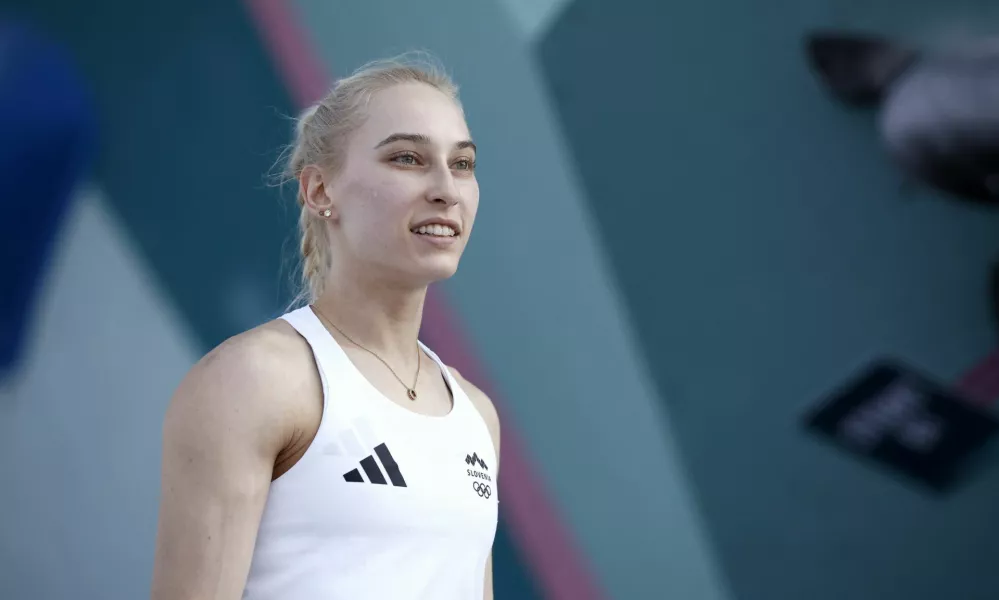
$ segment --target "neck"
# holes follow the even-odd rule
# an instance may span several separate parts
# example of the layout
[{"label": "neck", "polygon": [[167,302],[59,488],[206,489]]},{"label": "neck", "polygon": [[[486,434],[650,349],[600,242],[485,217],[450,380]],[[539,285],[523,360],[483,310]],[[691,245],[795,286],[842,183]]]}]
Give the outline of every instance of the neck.
[{"label": "neck", "polygon": [[331,275],[322,294],[313,304],[321,315],[335,327],[331,333],[340,337],[349,337],[348,343],[352,342],[377,355],[394,366],[407,369],[416,367],[417,355],[416,348],[427,290],[426,286],[417,288],[391,284],[355,273]]}]

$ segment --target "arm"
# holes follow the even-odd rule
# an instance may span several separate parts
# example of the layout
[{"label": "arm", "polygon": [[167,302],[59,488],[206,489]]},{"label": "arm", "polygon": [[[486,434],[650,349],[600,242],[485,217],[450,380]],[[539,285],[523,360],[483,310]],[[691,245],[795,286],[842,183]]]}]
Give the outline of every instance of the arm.
[{"label": "arm", "polygon": [[275,459],[288,442],[291,420],[281,399],[288,394],[286,381],[279,378],[283,360],[275,351],[267,333],[255,330],[228,341],[201,360],[180,384],[168,407],[164,423],[160,510],[152,585],[152,600],[236,600],[241,597],[251,561],[257,531],[271,481]]},{"label": "arm", "polygon": [[[476,386],[467,380],[453,367],[449,367],[456,380],[480,413],[488,428],[493,442],[497,459],[494,474],[498,486],[498,478],[500,451],[500,420],[494,405],[487,395]],[[484,600],[493,600],[492,554],[490,553],[486,563]]]},{"label": "arm", "polygon": [[492,567],[492,555],[491,551],[486,564],[484,592],[484,600],[494,600],[493,578]]}]

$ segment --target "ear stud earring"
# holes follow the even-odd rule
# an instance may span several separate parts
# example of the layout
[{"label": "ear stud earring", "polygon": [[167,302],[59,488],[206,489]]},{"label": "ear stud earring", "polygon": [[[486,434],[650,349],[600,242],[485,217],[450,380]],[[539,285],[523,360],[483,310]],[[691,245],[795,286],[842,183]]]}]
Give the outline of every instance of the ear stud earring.
[{"label": "ear stud earring", "polygon": [[320,212],[320,216],[324,217],[325,218],[329,218],[332,214],[330,209],[328,208]]}]

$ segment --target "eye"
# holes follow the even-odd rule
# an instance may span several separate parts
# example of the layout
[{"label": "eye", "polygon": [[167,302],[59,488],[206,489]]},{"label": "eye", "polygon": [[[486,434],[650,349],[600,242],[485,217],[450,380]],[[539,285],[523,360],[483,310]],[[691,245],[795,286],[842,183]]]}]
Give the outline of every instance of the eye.
[{"label": "eye", "polygon": [[394,156],[390,160],[399,164],[410,165],[415,165],[419,164],[418,158],[415,154],[411,153],[405,153]]},{"label": "eye", "polygon": [[458,160],[453,163],[455,169],[460,170],[475,170],[475,161],[467,158],[463,158]]}]

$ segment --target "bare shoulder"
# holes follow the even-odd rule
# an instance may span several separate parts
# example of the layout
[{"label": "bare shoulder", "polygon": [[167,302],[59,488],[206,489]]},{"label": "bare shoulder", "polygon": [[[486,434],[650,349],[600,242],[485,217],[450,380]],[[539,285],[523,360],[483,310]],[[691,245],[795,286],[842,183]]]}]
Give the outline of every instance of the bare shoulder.
[{"label": "bare shoulder", "polygon": [[486,424],[492,437],[498,456],[500,445],[500,421],[498,413],[492,400],[476,385],[461,375],[457,369],[449,366],[448,368],[456,380],[479,412]]},{"label": "bare shoulder", "polygon": [[304,404],[299,400],[317,393],[318,380],[313,364],[310,346],[285,321],[275,320],[229,338],[212,350],[193,366],[179,385],[169,405],[166,425],[187,427],[199,422],[204,426],[218,425],[220,419],[230,427],[242,429],[244,433],[260,433],[264,442],[280,443],[279,438],[288,436]]},{"label": "bare shoulder", "polygon": [[273,320],[227,339],[204,356],[192,369],[188,375],[196,377],[223,376],[234,372],[251,377],[258,383],[297,365],[303,373],[307,371],[310,350],[306,341],[288,324],[282,320]]}]

